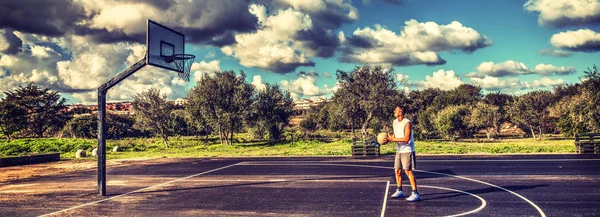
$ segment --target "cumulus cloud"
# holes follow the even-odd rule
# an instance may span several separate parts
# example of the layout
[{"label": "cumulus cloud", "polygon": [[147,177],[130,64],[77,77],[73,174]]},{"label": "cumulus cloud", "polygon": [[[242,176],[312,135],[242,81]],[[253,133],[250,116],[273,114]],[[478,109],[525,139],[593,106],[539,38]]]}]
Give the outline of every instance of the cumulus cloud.
[{"label": "cumulus cloud", "polygon": [[434,71],[431,75],[426,75],[424,80],[410,80],[409,78],[410,76],[405,74],[399,73],[396,74],[396,78],[397,82],[401,85],[401,89],[404,93],[408,93],[412,89],[420,90],[419,89],[435,88],[443,90],[450,90],[455,88],[459,86],[464,83],[458,75],[452,70],[447,70],[439,69],[438,71]]},{"label": "cumulus cloud", "polygon": [[337,83],[332,87],[326,84],[321,88],[316,85],[317,80],[317,76],[305,75],[301,75],[298,79],[287,81],[289,80],[284,80],[280,82],[282,88],[288,90],[294,100],[298,100],[304,98],[316,98],[314,97],[320,98],[332,94],[337,90],[339,85]]},{"label": "cumulus cloud", "polygon": [[332,78],[331,74],[327,72],[323,72],[322,76],[323,74],[323,77],[328,78]]},{"label": "cumulus cloud", "polygon": [[514,76],[521,75],[532,74],[532,72],[524,63],[518,62],[512,60],[508,60],[508,61],[500,63],[488,62],[484,62],[475,68],[479,73],[479,75],[486,75],[495,77]]},{"label": "cumulus cloud", "polygon": [[551,37],[550,42],[554,47],[567,50],[574,51],[592,52],[596,52],[600,51],[600,34],[592,30],[588,29],[582,29],[575,31],[568,31],[555,34]]},{"label": "cumulus cloud", "polygon": [[293,39],[298,32],[312,28],[312,21],[309,16],[301,12],[290,9],[278,11],[274,16],[268,16],[264,14],[264,6],[254,5],[250,11],[265,20],[261,22],[262,28],[255,33],[239,34],[235,36],[236,44],[222,48],[222,52],[227,55],[236,57],[240,60],[240,64],[247,67],[256,67],[272,71],[278,73],[285,73],[290,72],[301,66],[314,66],[314,62],[312,62],[299,44]]},{"label": "cumulus cloud", "polygon": [[539,88],[547,88],[556,86],[564,84],[564,80],[560,79],[553,79],[546,77],[530,82],[526,81],[521,81],[515,78],[510,78],[506,80],[503,80],[497,77],[486,76],[482,78],[470,78],[471,84],[479,86],[489,91],[499,91],[512,92],[522,90],[531,90]]},{"label": "cumulus cloud", "polygon": [[229,44],[233,42],[233,35],[239,32],[248,32],[256,30],[256,17],[250,14],[248,10],[249,0],[223,0],[219,1],[205,0],[191,1],[187,0],[155,1],[128,0],[124,1],[104,0],[91,1],[81,0],[36,1],[35,4],[24,4],[22,0],[5,0],[0,3],[0,14],[4,15],[0,22],[0,28],[9,28],[23,32],[55,37],[73,35],[85,36],[96,42],[110,43],[115,42],[143,42],[146,29],[146,19],[151,18],[165,25],[184,32],[192,43],[205,43],[217,45]]},{"label": "cumulus cloud", "polygon": [[212,60],[214,61],[206,62],[204,61],[192,63],[191,70],[192,75],[193,73],[194,79],[195,81],[199,81],[204,75],[211,76],[217,71],[220,71],[220,64],[219,60]]},{"label": "cumulus cloud", "polygon": [[253,81],[250,83],[255,86],[256,90],[263,91],[266,89],[266,86],[263,81],[262,77],[260,75],[257,75],[253,76]]},{"label": "cumulus cloud", "polygon": [[526,11],[539,13],[538,24],[554,28],[559,28],[576,25],[592,24],[596,24],[600,23],[600,2],[597,0],[529,0],[523,5]]},{"label": "cumulus cloud", "polygon": [[389,63],[400,66],[425,64],[426,65],[440,65],[446,62],[436,53],[442,51],[450,51],[457,50],[469,53],[473,52],[478,49],[491,45],[492,41],[472,28],[463,26],[460,22],[454,21],[447,25],[440,25],[434,22],[419,23],[418,21],[413,19],[405,22],[405,26],[399,34],[389,30],[378,24],[373,28],[367,27],[355,30],[352,36],[347,38],[343,33],[338,34],[340,41],[344,42],[340,60],[346,62],[373,63]]},{"label": "cumulus cloud", "polygon": [[316,65],[310,58],[315,57],[329,58],[333,56],[340,44],[339,39],[334,30],[345,24],[351,23],[358,19],[358,10],[352,6],[350,1],[342,0],[337,1],[321,0],[301,1],[279,0],[265,3],[264,5],[254,4],[249,7],[250,13],[254,15],[258,21],[258,30],[254,32],[235,34],[234,45],[222,47],[222,52],[238,59],[243,66],[250,67],[256,67],[278,73],[289,73],[301,66],[312,66]]},{"label": "cumulus cloud", "polygon": [[16,54],[20,51],[22,46],[22,42],[20,38],[15,35],[12,30],[1,30],[0,28],[0,53],[7,54]]},{"label": "cumulus cloud", "polygon": [[532,69],[531,69],[521,62],[517,62],[512,60],[509,60],[501,63],[487,62],[482,63],[476,67],[477,72],[472,72],[465,75],[465,77],[475,78],[482,79],[487,76],[492,77],[503,77],[524,75],[533,74],[539,74],[544,76],[559,75],[567,75],[575,73],[576,71],[575,67],[570,67],[560,66],[560,67],[542,63],[537,65]]},{"label": "cumulus cloud", "polygon": [[464,83],[456,74],[453,70],[448,70],[448,71],[441,69],[433,73],[432,76],[427,75],[425,78],[425,81],[423,81],[421,86],[425,88],[438,88],[442,90],[450,90],[455,88],[459,86]]},{"label": "cumulus cloud", "polygon": [[568,57],[572,56],[572,53],[568,51],[547,48],[545,49],[539,50],[538,53],[543,56],[564,57]]},{"label": "cumulus cloud", "polygon": [[[85,37],[78,36],[54,37],[49,37],[15,31],[14,35],[18,37],[22,43],[18,53],[14,54],[0,53],[0,91],[8,91],[29,83],[59,91],[64,94],[71,94],[78,102],[91,103],[96,102],[97,93],[96,89],[125,68],[142,59],[145,54],[145,49],[143,45],[124,42],[112,44],[97,44]],[[171,98],[184,96],[186,92],[186,84],[177,79],[177,73],[154,67],[145,67],[108,91],[108,101],[121,100],[131,100],[135,94],[153,87],[159,88]]]},{"label": "cumulus cloud", "polygon": [[549,64],[545,64],[541,63],[543,64],[538,64],[534,69],[535,72],[541,75],[549,76],[550,75],[568,75],[573,74],[577,71],[574,67],[563,67],[565,66],[557,67]]}]

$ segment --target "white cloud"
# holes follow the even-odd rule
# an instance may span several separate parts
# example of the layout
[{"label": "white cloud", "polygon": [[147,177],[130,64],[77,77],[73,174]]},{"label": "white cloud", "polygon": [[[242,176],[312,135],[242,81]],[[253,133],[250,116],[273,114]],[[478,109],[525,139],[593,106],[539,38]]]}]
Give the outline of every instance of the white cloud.
[{"label": "white cloud", "polygon": [[568,51],[547,48],[545,49],[539,50],[538,53],[543,56],[564,57],[568,57],[572,56],[572,53]]},{"label": "white cloud", "polygon": [[241,65],[248,67],[256,67],[269,70],[280,73],[284,73],[292,71],[299,66],[310,66],[314,65],[305,52],[300,44],[293,39],[298,32],[312,29],[312,20],[308,15],[290,8],[285,10],[279,10],[272,15],[265,18],[266,15],[258,13],[263,11],[264,6],[258,6],[254,5],[250,8],[260,19],[264,19],[262,28],[254,33],[241,34],[235,35],[236,44],[230,46],[226,46],[221,49],[224,54],[238,58]]},{"label": "white cloud", "polygon": [[111,32],[121,31],[129,35],[136,33],[144,32],[147,25],[143,25],[148,17],[155,17],[162,11],[159,11],[155,8],[143,3],[123,3],[119,4],[111,3],[102,6],[99,13],[92,18],[89,24],[90,28],[101,29],[105,29]]},{"label": "white cloud", "polygon": [[31,48],[31,52],[32,56],[35,56],[39,58],[47,58],[51,56],[52,55],[56,55],[60,56],[60,54],[56,53],[52,48],[41,46],[32,46]]},{"label": "white cloud", "polygon": [[562,32],[555,34],[551,37],[550,42],[554,47],[574,51],[585,51],[587,52],[600,51],[600,34],[592,30],[588,29],[582,29],[575,31],[570,31]]},{"label": "white cloud", "polygon": [[195,81],[199,81],[202,77],[204,75],[213,76],[215,71],[220,71],[220,64],[219,60],[215,60],[208,62],[202,61],[198,63],[199,62],[194,62],[192,65],[191,69],[191,73],[193,73],[194,79]]},{"label": "white cloud", "polygon": [[316,85],[317,77],[315,76],[301,76],[295,80],[284,80],[280,82],[281,87],[289,91],[291,95],[294,100],[298,100],[303,98],[320,97],[324,97],[335,92],[339,87],[337,83],[332,87],[326,84],[321,88]]},{"label": "white cloud", "polygon": [[496,77],[486,76],[483,78],[470,78],[471,84],[479,86],[489,91],[499,91],[512,92],[520,90],[532,90],[538,88],[544,88],[553,87],[557,85],[564,84],[564,80],[560,79],[553,79],[546,77],[530,82],[525,81],[525,82],[519,80],[515,78],[512,78],[505,80]]},{"label": "white cloud", "polygon": [[524,4],[524,8],[528,11],[533,12],[539,12],[538,22],[540,25],[553,27],[557,28],[575,25],[590,24],[599,23],[600,19],[600,2],[596,0],[529,0]]},{"label": "white cloud", "polygon": [[322,76],[323,74],[323,77],[328,78],[332,78],[331,74],[327,72],[323,72]]},{"label": "white cloud", "polygon": [[542,64],[544,63],[536,65],[536,66],[534,70],[538,74],[547,76],[550,75],[565,75],[574,74],[577,70],[573,67],[563,67],[565,66],[558,67],[548,64]]},{"label": "white cloud", "polygon": [[[4,54],[0,55],[0,66],[3,74],[0,78],[0,92],[14,89],[21,85],[26,85],[31,82],[41,87],[59,91],[63,94],[71,94],[78,102],[95,103],[97,96],[96,89],[101,85],[129,66],[141,59],[145,53],[145,49],[143,45],[127,43],[98,44],[85,37],[74,36],[58,37],[45,37],[33,34],[15,32],[16,37],[20,38],[23,43],[23,50],[13,55]],[[120,100],[131,100],[135,94],[153,87],[157,88],[168,94],[169,98],[183,97],[186,93],[186,84],[177,79],[177,73],[154,67],[145,67],[114,87],[109,91],[107,100],[111,101]],[[66,51],[68,55],[59,52]],[[210,66],[215,64],[205,63]]]},{"label": "white cloud", "polygon": [[350,4],[352,3],[348,1],[336,0],[332,1],[314,0],[305,0],[301,1],[293,0],[278,0],[281,2],[291,5],[294,9],[307,11],[312,14],[327,13],[333,14],[333,16],[348,20],[357,20],[359,17],[359,13],[357,9]]},{"label": "white cloud", "polygon": [[367,27],[355,30],[351,38],[346,38],[343,33],[338,34],[340,41],[345,41],[344,46],[342,61],[350,62],[371,63],[391,63],[395,65],[415,65],[420,64],[437,65],[446,63],[436,52],[445,51],[460,50],[464,52],[472,52],[478,49],[491,45],[492,41],[472,28],[463,26],[460,22],[454,21],[447,25],[440,25],[434,22],[419,23],[418,21],[413,19],[405,22],[405,26],[399,34],[389,30],[380,25],[375,25],[374,29]]},{"label": "white cloud", "polygon": [[531,87],[537,88],[548,87],[553,87],[559,85],[564,84],[564,80],[560,79],[552,79],[545,77],[542,78],[538,80],[536,80],[531,83]]},{"label": "white cloud", "polygon": [[530,69],[523,63],[514,61],[509,59],[508,61],[500,63],[488,62],[484,62],[479,65],[476,69],[482,75],[487,75],[497,77],[510,76],[530,74],[532,73]]},{"label": "white cloud", "polygon": [[550,64],[545,64],[543,63],[536,65],[534,69],[528,68],[524,63],[518,62],[511,60],[509,60],[501,63],[487,62],[482,63],[476,68],[477,72],[472,72],[465,75],[465,77],[476,78],[482,79],[487,76],[494,77],[498,77],[515,76],[531,74],[539,74],[544,76],[557,75],[567,75],[575,73],[576,69],[573,67],[568,67],[562,66],[558,67]]},{"label": "white cloud", "polygon": [[464,83],[456,74],[453,70],[448,70],[448,71],[441,69],[433,73],[432,76],[427,75],[422,83],[422,87],[427,88],[438,88],[442,90],[450,90],[455,88],[459,86]]},{"label": "white cloud", "polygon": [[253,81],[250,83],[255,86],[256,90],[263,91],[266,89],[266,85],[263,82],[263,80],[261,76],[260,75],[257,75],[253,76]]}]

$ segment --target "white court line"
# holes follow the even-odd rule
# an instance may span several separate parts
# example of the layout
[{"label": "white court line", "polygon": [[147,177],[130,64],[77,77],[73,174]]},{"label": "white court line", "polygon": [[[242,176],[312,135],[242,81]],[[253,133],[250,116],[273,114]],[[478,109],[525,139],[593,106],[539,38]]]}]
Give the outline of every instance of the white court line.
[{"label": "white court line", "polygon": [[[417,161],[422,162],[566,162],[589,161],[600,161],[600,158],[596,159],[503,159],[505,160],[499,159],[473,159],[469,160],[453,159],[440,159],[436,160],[432,159],[431,160],[423,159]],[[345,160],[343,161],[329,161],[329,163],[347,163],[368,162],[389,162],[384,160],[372,161],[359,161]],[[272,161],[256,161],[252,162],[244,162],[244,165],[258,165],[254,163],[274,162]],[[292,163],[313,163],[316,161],[286,161]]]},{"label": "white court line", "polygon": [[381,217],[384,217],[385,215],[385,213],[387,201],[389,190],[390,182],[389,180],[387,181],[386,192],[385,190],[383,205],[381,213]]},{"label": "white court line", "polygon": [[480,211],[487,205],[487,202],[481,197],[475,194],[468,192],[460,190],[435,186],[419,185],[419,187],[430,188],[432,188],[444,190],[453,191],[465,194],[478,198],[481,202],[482,203],[481,206],[475,209],[468,212],[452,215],[451,215],[445,217],[453,217],[467,215],[479,212]]},{"label": "white court line", "polygon": [[160,184],[155,185],[141,189],[129,192],[119,195],[104,199],[79,205],[58,211],[47,214],[42,215],[39,217],[49,216],[76,209],[87,206],[96,204],[114,199],[135,193],[154,188],[166,185],[175,182],[191,178],[209,173],[224,169],[235,166],[240,164],[241,163],[237,163],[235,164],[234,164],[222,167],[196,174],[181,178]]},{"label": "white court line", "polygon": [[[364,183],[377,183],[384,182],[386,181],[380,180],[352,180],[354,179],[345,180],[333,179],[335,180],[317,179],[280,179],[272,180],[274,179],[266,180],[243,180],[239,179],[235,180],[231,179],[233,180],[194,180],[194,182],[250,182],[248,183],[257,182],[275,183],[282,182],[322,182],[343,183],[349,183],[353,182]],[[343,178],[345,177],[341,177],[339,178]]]},{"label": "white court line", "polygon": [[[423,170],[414,170],[414,171],[434,174],[458,178],[479,183],[493,187],[497,188],[510,193],[522,199],[534,207],[539,213],[542,217],[546,217],[545,213],[541,209],[541,208],[531,201],[524,197],[512,191],[502,187],[486,182],[470,178],[455,175],[436,172],[427,171]],[[359,167],[372,168],[389,169],[393,169],[392,167],[378,166],[368,165],[346,164],[322,163],[315,163],[311,164],[305,163],[307,164],[300,164],[303,165],[328,166],[336,166]],[[277,164],[273,163],[269,164],[265,163],[261,163],[259,164],[243,164],[246,165],[291,165],[289,164]],[[293,161],[288,161],[291,162]]]}]

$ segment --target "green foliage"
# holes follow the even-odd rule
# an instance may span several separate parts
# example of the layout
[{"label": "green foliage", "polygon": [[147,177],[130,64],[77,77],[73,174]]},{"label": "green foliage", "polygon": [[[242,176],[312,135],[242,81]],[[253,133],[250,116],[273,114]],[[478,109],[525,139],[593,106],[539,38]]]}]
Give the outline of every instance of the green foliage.
[{"label": "green foliage", "polygon": [[170,119],[168,124],[170,131],[170,135],[188,136],[192,133],[193,127],[190,127],[189,120],[189,118],[187,118],[187,113],[183,110],[173,110],[172,113],[171,119]]},{"label": "green foliage", "polygon": [[2,99],[4,100],[0,100],[0,133],[1,133],[8,138],[6,139],[10,142],[12,134],[13,134],[24,129],[27,123],[27,117],[26,119],[27,110],[20,106],[6,99]]},{"label": "green foliage", "polygon": [[309,135],[314,131],[317,129],[317,123],[314,116],[309,116],[303,120],[299,123],[299,126],[305,131],[305,135]]},{"label": "green foliage", "polygon": [[509,106],[508,112],[511,118],[512,122],[518,124],[523,129],[529,130],[534,138],[535,139],[536,130],[541,137],[543,126],[547,124],[549,111],[546,109],[553,103],[554,99],[552,93],[548,91],[533,91],[516,98],[514,102]]},{"label": "green foliage", "polygon": [[159,90],[151,87],[150,89],[134,96],[134,100],[131,104],[135,110],[135,122],[134,127],[143,130],[150,130],[163,139],[165,146],[168,146],[168,136],[171,131],[171,127],[169,123],[173,116],[172,112],[174,107],[172,103],[168,101],[166,95],[161,95]]},{"label": "green foliage", "polygon": [[250,109],[251,111],[246,120],[254,130],[256,138],[264,138],[263,135],[267,134],[270,140],[279,140],[284,129],[287,125],[292,114],[293,105],[293,101],[289,92],[287,91],[282,91],[278,85],[265,84],[265,89],[258,91]]},{"label": "green foliage", "polygon": [[43,89],[31,83],[24,87],[21,86],[13,92],[14,91],[5,92],[7,101],[22,107],[27,111],[27,123],[28,127],[25,129],[38,137],[43,137],[44,135],[49,129],[54,128],[61,129],[71,117],[66,111],[65,103],[66,99],[60,97],[59,93],[55,91],[51,91],[47,88]]},{"label": "green foliage", "polygon": [[482,99],[481,87],[476,86],[468,84],[461,84],[461,85],[452,90],[444,91],[440,91],[438,95],[436,95],[431,105],[431,106],[435,107],[438,111],[442,109],[447,106],[454,105],[473,105]]},{"label": "green foliage", "polygon": [[484,102],[480,101],[476,105],[472,110],[471,115],[469,122],[469,126],[473,127],[476,130],[481,130],[481,129],[485,130],[487,135],[488,139],[490,139],[491,135],[496,129],[499,124],[500,117],[499,108],[498,106],[488,104]]},{"label": "green foliage", "polygon": [[98,126],[97,121],[97,116],[89,115],[84,115],[82,116],[75,117],[68,122],[62,130],[63,136],[79,138],[93,138],[97,136],[97,130]]},{"label": "green foliage", "polygon": [[32,153],[74,152],[79,149],[90,151],[97,146],[96,145],[95,140],[69,139],[60,139],[48,138],[46,139],[19,139],[6,143],[0,143],[0,156],[13,156],[26,155]]},{"label": "green foliage", "polygon": [[449,139],[453,140],[457,137],[463,136],[469,132],[469,125],[470,112],[467,105],[463,105],[457,106],[453,104],[452,106],[448,106],[437,113],[435,120],[435,125],[437,130],[444,136]]},{"label": "green foliage", "polygon": [[246,82],[246,74],[242,71],[239,76],[232,71],[221,71],[215,73],[214,77],[204,75],[193,89],[189,92],[188,97],[190,103],[199,107],[203,118],[211,127],[211,128],[218,132],[220,140],[230,145],[233,143],[234,132],[242,130],[244,118],[249,113],[249,109],[253,100],[254,87],[250,84]]},{"label": "green foliage", "polygon": [[395,100],[398,99],[397,95],[400,94],[397,90],[396,78],[393,69],[385,69],[380,66],[372,66],[367,65],[354,68],[352,72],[337,71],[337,77],[339,84],[339,88],[334,94],[334,101],[343,107],[346,118],[351,119],[352,123],[359,118],[363,117],[361,129],[363,138],[367,138],[367,128],[374,117],[379,117],[380,120],[388,119],[391,114],[396,104]]}]

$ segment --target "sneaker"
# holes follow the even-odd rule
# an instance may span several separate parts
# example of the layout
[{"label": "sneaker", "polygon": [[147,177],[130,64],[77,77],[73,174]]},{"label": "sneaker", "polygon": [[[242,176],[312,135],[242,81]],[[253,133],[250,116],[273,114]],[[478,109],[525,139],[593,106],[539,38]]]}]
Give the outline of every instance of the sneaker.
[{"label": "sneaker", "polygon": [[398,190],[397,188],[397,190],[391,197],[393,198],[397,198],[404,197],[404,194],[402,190]]},{"label": "sneaker", "polygon": [[410,197],[406,198],[406,200],[412,202],[419,201],[420,199],[420,195],[417,193],[415,193],[413,192]]}]

